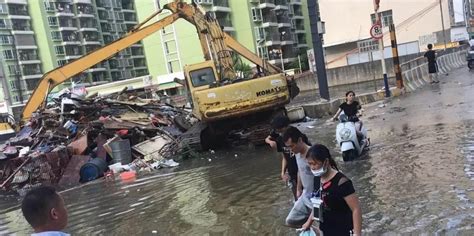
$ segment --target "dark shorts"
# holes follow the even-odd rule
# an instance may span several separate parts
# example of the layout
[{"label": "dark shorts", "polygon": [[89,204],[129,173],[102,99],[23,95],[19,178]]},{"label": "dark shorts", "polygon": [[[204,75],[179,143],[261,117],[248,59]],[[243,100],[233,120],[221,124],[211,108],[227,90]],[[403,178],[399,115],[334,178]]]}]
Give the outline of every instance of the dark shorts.
[{"label": "dark shorts", "polygon": [[438,72],[438,68],[437,63],[428,63],[428,72],[431,74],[436,73]]}]

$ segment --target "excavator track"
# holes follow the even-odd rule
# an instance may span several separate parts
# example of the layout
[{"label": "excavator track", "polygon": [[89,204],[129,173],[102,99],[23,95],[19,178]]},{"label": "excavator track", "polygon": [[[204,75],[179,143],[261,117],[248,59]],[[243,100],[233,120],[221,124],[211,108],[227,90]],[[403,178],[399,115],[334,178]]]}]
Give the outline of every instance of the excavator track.
[{"label": "excavator track", "polygon": [[202,151],[204,149],[203,148],[201,144],[201,135],[203,131],[203,130],[207,128],[206,124],[202,122],[197,122],[197,123],[193,125],[193,126],[180,136],[178,141],[180,144],[182,149],[189,149],[198,151]]},{"label": "excavator track", "polygon": [[271,126],[268,124],[260,124],[253,126],[249,129],[253,131],[251,133],[248,137],[248,141],[253,144],[256,145],[260,145],[264,144],[265,140],[266,137],[270,134],[271,130]]}]

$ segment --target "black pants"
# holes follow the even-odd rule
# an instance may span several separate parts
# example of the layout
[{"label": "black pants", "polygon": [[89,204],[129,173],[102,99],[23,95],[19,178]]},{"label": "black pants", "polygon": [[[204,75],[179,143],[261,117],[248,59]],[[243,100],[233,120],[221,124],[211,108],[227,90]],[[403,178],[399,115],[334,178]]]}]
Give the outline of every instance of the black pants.
[{"label": "black pants", "polygon": [[293,194],[295,201],[297,200],[297,194],[296,196],[297,188],[297,177],[290,177],[289,181],[288,181],[291,185],[291,190]]}]

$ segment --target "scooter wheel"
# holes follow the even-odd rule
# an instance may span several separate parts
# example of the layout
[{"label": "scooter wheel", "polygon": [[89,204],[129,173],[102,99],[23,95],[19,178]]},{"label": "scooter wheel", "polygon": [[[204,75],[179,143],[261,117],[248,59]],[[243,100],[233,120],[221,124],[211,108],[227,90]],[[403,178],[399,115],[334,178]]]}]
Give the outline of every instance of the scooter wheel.
[{"label": "scooter wheel", "polygon": [[342,155],[344,162],[352,161],[356,159],[358,156],[358,154],[356,150],[355,149],[351,149],[351,150],[344,151],[342,154]]}]

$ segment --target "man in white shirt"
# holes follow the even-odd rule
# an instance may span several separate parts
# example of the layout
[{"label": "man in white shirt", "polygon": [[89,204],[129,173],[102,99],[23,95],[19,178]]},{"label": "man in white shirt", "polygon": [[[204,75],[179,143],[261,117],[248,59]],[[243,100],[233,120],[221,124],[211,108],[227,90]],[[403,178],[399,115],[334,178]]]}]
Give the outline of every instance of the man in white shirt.
[{"label": "man in white shirt", "polygon": [[47,186],[42,186],[37,188],[36,188],[27,193],[22,202],[21,208],[23,215],[27,221],[32,227],[35,233],[31,236],[68,236],[70,235],[61,231],[67,226],[68,216],[63,198],[59,195],[53,187]]},{"label": "man in white shirt", "polygon": [[304,142],[303,138],[305,135],[295,127],[289,126],[283,135],[283,140],[285,144],[295,155],[298,167],[298,184],[302,184],[302,192],[298,192],[298,198],[286,219],[286,224],[291,227],[296,227],[298,228],[302,226],[311,213],[312,209],[312,205],[310,199],[315,188],[319,189],[319,184],[320,182],[319,177],[315,177],[312,173],[310,168],[306,160],[306,154],[310,147]]}]

